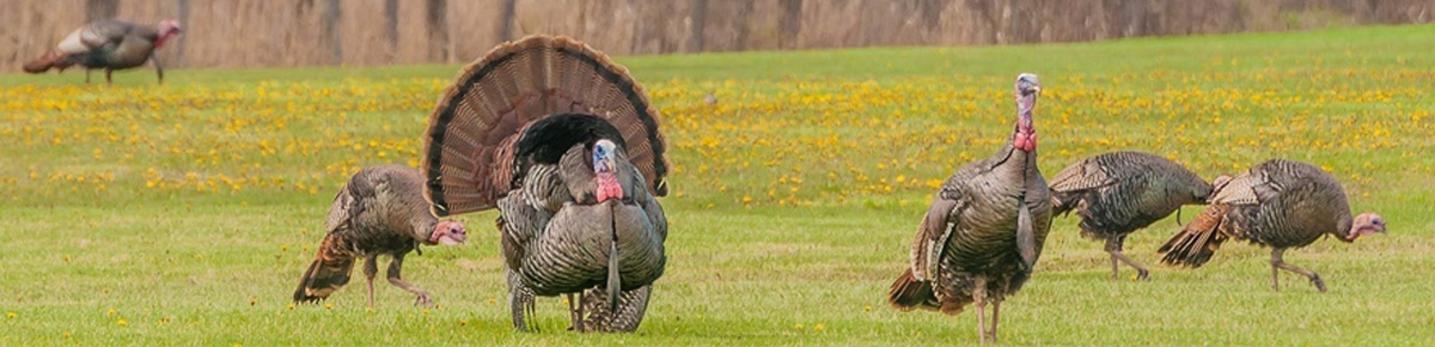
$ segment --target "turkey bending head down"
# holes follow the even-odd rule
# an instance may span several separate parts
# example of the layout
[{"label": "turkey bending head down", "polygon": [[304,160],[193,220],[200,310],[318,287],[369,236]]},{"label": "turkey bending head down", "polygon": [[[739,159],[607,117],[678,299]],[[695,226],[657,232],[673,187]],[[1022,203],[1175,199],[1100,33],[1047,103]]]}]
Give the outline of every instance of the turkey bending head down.
[{"label": "turkey bending head down", "polygon": [[89,71],[93,69],[104,69],[107,82],[112,82],[111,73],[115,70],[134,68],[148,62],[154,66],[159,83],[163,82],[163,67],[154,52],[182,33],[179,22],[174,20],[164,20],[153,26],[142,25],[114,20],[98,20],[84,25],[69,34],[53,48],[41,56],[28,62],[23,66],[23,70],[29,73],[40,73],[53,69],[62,71],[76,64],[86,68],[86,82],[89,83]]},{"label": "turkey bending head down", "polygon": [[666,195],[664,141],[658,129],[658,115],[626,70],[592,48],[566,37],[532,36],[499,46],[464,70],[439,104],[430,120],[422,169],[427,179],[425,191],[435,214],[441,216],[497,208],[512,318],[516,329],[528,330],[536,296],[568,295],[573,331],[634,331],[645,313],[652,283],[662,275],[665,265],[666,218],[656,198]]},{"label": "turkey bending head down", "polygon": [[457,245],[465,242],[468,236],[462,223],[452,220],[440,220],[431,213],[422,194],[423,178],[416,169],[398,165],[383,165],[364,169],[355,174],[333,199],[325,226],[327,231],[314,260],[305,272],[293,296],[295,303],[322,301],[349,282],[350,275],[357,260],[363,258],[369,308],[374,305],[374,280],[378,272],[378,256],[383,255],[391,256],[386,278],[391,284],[415,295],[417,304],[431,307],[432,301],[428,292],[407,281],[401,274],[402,265],[407,254],[419,249],[420,245]]}]

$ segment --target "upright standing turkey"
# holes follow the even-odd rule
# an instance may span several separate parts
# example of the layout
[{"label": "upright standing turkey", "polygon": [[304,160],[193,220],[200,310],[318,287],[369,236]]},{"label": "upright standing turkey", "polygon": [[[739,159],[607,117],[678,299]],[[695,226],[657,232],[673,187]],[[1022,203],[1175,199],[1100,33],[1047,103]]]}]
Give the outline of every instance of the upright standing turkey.
[{"label": "upright standing turkey", "polygon": [[1319,291],[1326,292],[1326,286],[1318,274],[1283,261],[1282,254],[1287,248],[1307,246],[1327,234],[1345,242],[1352,242],[1361,236],[1385,232],[1386,224],[1381,216],[1368,212],[1352,217],[1343,188],[1335,178],[1317,167],[1304,163],[1280,159],[1275,159],[1260,164],[1233,178],[1223,177],[1218,179],[1206,210],[1158,250],[1164,254],[1163,263],[1195,268],[1203,265],[1226,239],[1233,238],[1272,248],[1272,287],[1279,291],[1279,270],[1286,270],[1306,276]]},{"label": "upright standing turkey", "polygon": [[658,114],[626,70],[592,48],[566,37],[531,36],[499,46],[464,70],[439,104],[429,123],[423,168],[428,179],[426,190],[436,214],[446,215],[497,208],[500,213],[498,222],[506,264],[513,323],[520,330],[527,330],[535,296],[569,295],[571,328],[578,331],[632,331],[638,327],[645,312],[652,283],[662,275],[666,261],[664,249],[667,227],[664,212],[655,197],[666,195],[664,141],[658,127]]},{"label": "upright standing turkey", "polygon": [[[947,179],[936,196],[919,228],[911,250],[911,266],[892,284],[888,299],[894,307],[904,311],[919,308],[938,310],[947,314],[957,314],[968,304],[974,302],[978,309],[979,334],[981,342],[996,341],[1000,304],[1007,295],[1015,293],[1031,275],[1050,226],[1052,214],[1050,191],[1037,166],[1036,135],[1032,119],[1040,89],[1036,75],[1020,74],[1016,80],[1014,93],[1018,110],[1015,130],[1010,141],[991,157],[964,166]],[[993,306],[990,326],[986,322],[986,305],[990,302]]]},{"label": "upright standing turkey", "polygon": [[152,27],[114,20],[101,20],[86,24],[65,37],[55,48],[42,56],[25,64],[22,69],[29,73],[41,73],[53,68],[63,70],[74,65],[80,65],[86,69],[86,82],[89,83],[89,70],[94,69],[104,69],[107,83],[112,83],[111,74],[114,70],[128,69],[139,66],[148,61],[154,66],[159,82],[163,83],[163,67],[153,53],[182,32],[178,22],[174,20],[165,20]]},{"label": "upright standing turkey", "polygon": [[462,244],[466,239],[466,231],[461,223],[448,220],[440,221],[431,213],[422,193],[423,179],[417,171],[411,168],[397,165],[387,165],[363,169],[352,177],[336,196],[329,212],[326,224],[327,233],[318,250],[316,258],[304,274],[294,294],[295,302],[310,302],[324,299],[348,282],[355,260],[361,258],[365,260],[364,273],[367,281],[368,305],[372,307],[374,290],[373,281],[377,271],[377,256],[388,255],[392,257],[387,273],[387,280],[395,286],[415,294],[417,305],[431,305],[431,299],[428,293],[401,278],[401,267],[406,254],[423,244],[430,245],[440,244],[449,245]]},{"label": "upright standing turkey", "polygon": [[1136,269],[1139,279],[1148,279],[1149,272],[1145,267],[1123,254],[1123,242],[1130,233],[1146,227],[1180,209],[1181,205],[1203,203],[1211,191],[1211,185],[1181,165],[1165,158],[1147,153],[1130,151],[1117,151],[1087,158],[1064,169],[1052,179],[1051,187],[1055,214],[1062,214],[1075,209],[1081,218],[1080,228],[1084,237],[1105,241],[1105,250],[1110,254],[1112,267],[1112,280],[1118,277],[1118,260]]}]

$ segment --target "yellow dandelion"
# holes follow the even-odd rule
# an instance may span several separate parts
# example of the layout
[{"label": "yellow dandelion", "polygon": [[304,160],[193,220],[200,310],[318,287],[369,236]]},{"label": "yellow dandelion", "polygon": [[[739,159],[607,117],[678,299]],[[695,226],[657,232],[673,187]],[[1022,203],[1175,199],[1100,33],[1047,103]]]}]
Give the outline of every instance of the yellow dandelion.
[{"label": "yellow dandelion", "polygon": [[13,319],[17,318],[18,314],[15,312],[11,311],[6,313],[6,317],[9,319]]}]

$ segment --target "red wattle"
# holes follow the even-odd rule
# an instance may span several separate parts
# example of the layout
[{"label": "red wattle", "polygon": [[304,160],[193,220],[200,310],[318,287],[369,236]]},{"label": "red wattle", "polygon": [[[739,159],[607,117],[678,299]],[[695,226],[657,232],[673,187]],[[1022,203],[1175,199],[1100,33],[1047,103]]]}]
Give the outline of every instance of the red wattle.
[{"label": "red wattle", "polygon": [[619,185],[615,176],[611,174],[600,174],[597,179],[596,200],[601,203],[610,199],[622,199],[624,195],[621,185]]},{"label": "red wattle", "polygon": [[1027,133],[1017,132],[1013,139],[1013,147],[1027,152],[1031,152],[1035,150],[1037,146],[1037,138],[1035,132]]}]

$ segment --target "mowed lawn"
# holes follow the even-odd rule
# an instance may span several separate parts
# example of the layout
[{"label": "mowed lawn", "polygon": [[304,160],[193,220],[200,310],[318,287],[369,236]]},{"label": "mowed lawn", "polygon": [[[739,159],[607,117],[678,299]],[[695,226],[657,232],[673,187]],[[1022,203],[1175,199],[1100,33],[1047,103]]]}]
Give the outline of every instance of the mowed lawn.
[{"label": "mowed lawn", "polygon": [[[1207,266],[1193,271],[1158,265],[1155,249],[1180,227],[1172,217],[1130,237],[1127,254],[1153,267],[1151,282],[1136,282],[1128,269],[1114,282],[1101,244],[1078,237],[1075,217],[1057,218],[1033,279],[1003,307],[1000,337],[1007,344],[1108,345],[1420,345],[1435,339],[1435,102],[1435,25],[1336,29],[1298,33],[1136,39],[1094,43],[991,47],[903,48],[622,57],[661,110],[671,157],[673,194],[663,200],[670,219],[669,264],[641,330],[635,334],[582,336],[565,331],[567,317],[561,298],[541,299],[537,333],[515,333],[510,324],[493,212],[460,216],[471,228],[468,246],[426,248],[407,262],[404,276],[433,293],[438,308],[415,308],[412,297],[380,280],[376,307],[366,310],[362,275],[322,305],[291,305],[291,294],[323,233],[323,217],[335,192],[358,167],[384,163],[417,164],[428,114],[459,66],[172,71],[162,87],[148,71],[117,73],[117,85],[84,84],[82,75],[0,75],[0,308],[0,345],[200,344],[204,345],[351,344],[928,345],[976,342],[976,316],[894,311],[884,301],[888,286],[907,264],[910,240],[936,185],[962,164],[991,154],[1009,137],[1014,115],[1010,83],[1019,72],[1038,73],[1045,89],[1036,115],[1042,171],[1049,177],[1079,158],[1111,150],[1138,149],[1176,158],[1207,178],[1278,157],[1311,162],[1334,173],[1345,184],[1353,209],[1384,213],[1390,232],[1349,244],[1330,239],[1286,254],[1286,260],[1322,273],[1331,292],[1319,294],[1304,279],[1284,273],[1281,293],[1269,289],[1268,250],[1231,242]],[[1200,211],[1194,205],[1183,210],[1185,222]]]}]

